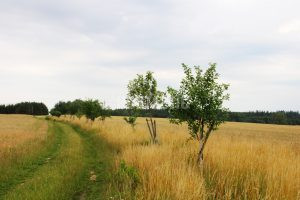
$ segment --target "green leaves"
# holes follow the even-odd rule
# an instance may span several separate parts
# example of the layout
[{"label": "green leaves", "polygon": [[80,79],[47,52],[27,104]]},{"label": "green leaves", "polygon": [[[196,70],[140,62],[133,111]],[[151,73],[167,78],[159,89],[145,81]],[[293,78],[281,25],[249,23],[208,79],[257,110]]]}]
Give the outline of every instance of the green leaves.
[{"label": "green leaves", "polygon": [[[146,119],[151,139],[153,143],[157,143],[157,136],[156,121],[152,119],[152,109],[156,108],[158,105],[163,103],[164,93],[158,90],[157,89],[157,82],[153,76],[153,72],[148,71],[145,76],[141,75],[136,75],[138,77],[129,82],[128,87],[128,92],[126,100],[126,106],[131,110],[139,110],[143,109],[147,110],[150,118],[150,120]],[[135,123],[136,119],[134,115],[124,119],[130,124]]]},{"label": "green leaves", "polygon": [[128,91],[128,92],[126,100],[126,107],[131,108],[135,107],[141,109],[149,109],[149,110],[156,107],[157,105],[162,103],[164,94],[163,92],[157,90],[157,82],[154,78],[153,76],[153,72],[148,71],[145,76],[141,75],[137,75],[137,78],[136,78],[129,82],[128,87],[127,85]]},{"label": "green leaves", "polygon": [[184,64],[182,65],[185,75],[181,82],[179,90],[168,87],[168,93],[170,97],[170,105],[166,106],[172,117],[170,121],[173,123],[178,123],[187,122],[190,133],[193,138],[200,140],[206,135],[209,135],[211,131],[216,129],[224,120],[224,116],[227,110],[227,109],[223,107],[223,102],[229,99],[229,94],[225,93],[229,86],[228,84],[218,83],[219,74],[216,71],[216,63],[211,63],[205,72],[198,66],[194,66],[194,74],[191,68]]},{"label": "green leaves", "polygon": [[53,113],[55,114],[59,112],[61,116],[62,115],[68,114],[73,115],[75,115],[80,118],[84,114],[88,120],[89,119],[93,121],[100,116],[100,120],[105,120],[106,117],[109,117],[109,108],[106,107],[104,103],[99,101],[100,100],[86,99],[88,100],[75,99],[77,100],[65,102],[61,101],[57,103],[50,113],[53,115]]}]

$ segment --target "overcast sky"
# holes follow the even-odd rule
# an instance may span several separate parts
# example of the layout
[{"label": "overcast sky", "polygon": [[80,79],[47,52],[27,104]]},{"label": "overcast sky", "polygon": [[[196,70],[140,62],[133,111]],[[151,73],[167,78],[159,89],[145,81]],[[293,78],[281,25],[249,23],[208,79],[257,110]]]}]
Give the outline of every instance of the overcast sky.
[{"label": "overcast sky", "polygon": [[112,0],[108,1],[94,0],[53,0],[49,1],[33,0],[0,0],[0,104],[14,103],[22,101],[43,101],[51,108],[58,100],[72,100],[76,98],[95,98],[103,100],[112,108],[123,107],[126,94],[126,86],[129,80],[134,78],[137,73],[143,73],[150,69],[155,73],[160,89],[164,90],[168,85],[177,87],[183,74],[181,64],[196,65],[207,67],[209,62],[217,62],[222,81],[230,84],[231,100],[225,105],[234,111],[265,110],[300,110],[300,0],[294,0],[151,0]]}]

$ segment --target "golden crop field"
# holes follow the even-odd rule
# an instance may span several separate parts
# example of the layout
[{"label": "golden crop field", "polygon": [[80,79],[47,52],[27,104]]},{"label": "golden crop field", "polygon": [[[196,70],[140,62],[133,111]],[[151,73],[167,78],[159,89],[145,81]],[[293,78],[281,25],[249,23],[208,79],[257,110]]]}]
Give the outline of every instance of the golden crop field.
[{"label": "golden crop field", "polygon": [[[205,163],[203,173],[195,163],[195,159],[198,148],[197,142],[188,140],[189,136],[186,125],[179,126],[170,124],[167,119],[157,119],[159,139],[159,145],[148,145],[149,137],[147,127],[143,118],[139,118],[137,126],[133,129],[120,117],[113,117],[103,122],[99,121],[89,122],[84,118],[79,119],[67,116],[60,119],[71,122],[89,130],[93,129],[119,150],[115,165],[117,169],[122,159],[128,164],[137,168],[141,178],[141,182],[134,194],[134,198],[143,200],[166,199],[190,200],[203,199],[279,199],[300,199],[300,126],[290,126],[226,122],[210,138],[206,147],[204,159]],[[129,199],[133,198],[132,194],[127,191],[125,198]]]},{"label": "golden crop field", "polygon": [[4,166],[7,164],[11,164],[11,162],[17,161],[21,158],[28,156],[32,153],[38,150],[46,139],[47,137],[48,123],[44,120],[39,120],[31,116],[27,115],[0,115],[0,166]]}]

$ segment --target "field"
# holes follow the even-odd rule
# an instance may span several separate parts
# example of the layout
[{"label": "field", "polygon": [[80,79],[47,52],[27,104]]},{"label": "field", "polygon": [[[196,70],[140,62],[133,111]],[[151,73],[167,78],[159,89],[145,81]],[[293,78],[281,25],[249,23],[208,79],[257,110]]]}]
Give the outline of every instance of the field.
[{"label": "field", "polygon": [[[54,199],[52,200],[62,199],[98,199],[93,196],[105,198],[106,193],[105,189],[106,183],[100,182],[96,182],[95,177],[91,182],[90,178],[96,176],[100,180],[106,180],[108,174],[107,169],[111,159],[107,159],[111,155],[107,146],[99,140],[94,138],[96,134],[83,132],[66,124],[59,123],[22,115],[0,115],[0,134],[1,146],[0,150],[1,154],[0,161],[0,199]],[[101,148],[94,149],[96,146]]]},{"label": "field", "polygon": [[[149,137],[144,119],[139,119],[138,124],[134,131],[121,117],[114,117],[103,122],[87,123],[85,119],[78,119],[65,116],[64,120],[77,124],[86,129],[94,129],[119,151],[115,166],[117,168],[121,160],[138,169],[142,181],[135,191],[134,198],[141,199],[180,199],[184,200],[191,199],[300,199],[300,126],[292,126],[270,125],[243,123],[225,123],[210,138],[204,157],[205,163],[203,175],[195,163],[195,157],[198,147],[196,141],[188,141],[189,137],[186,126],[171,125],[166,119],[158,119],[159,145],[148,145]],[[134,196],[127,190],[123,190],[123,195],[129,199]]]},{"label": "field", "polygon": [[[47,146],[49,142],[50,144],[52,139],[48,134],[48,125],[46,121],[42,120],[37,120],[30,116],[18,115],[0,115],[0,177],[0,183],[7,182],[13,177],[17,175],[20,171],[20,167],[24,164],[37,157],[39,153],[36,152],[43,151]],[[1,189],[4,187],[0,187],[0,194],[2,193]]]},{"label": "field", "polygon": [[[92,122],[83,118],[79,119],[71,116],[67,116],[48,121],[29,116],[17,115],[0,115],[0,199],[120,199],[156,200],[236,199],[300,199],[300,126],[265,125],[261,124],[239,123],[224,123],[211,137],[206,148],[204,157],[205,163],[202,173],[195,161],[198,145],[195,141],[189,139],[186,125],[179,126],[170,124],[167,119],[157,119],[159,143],[154,145],[149,143],[149,135],[144,118],[139,118],[137,126],[134,130],[120,117],[109,118],[103,122],[99,120]],[[69,122],[72,126],[57,121]]]}]

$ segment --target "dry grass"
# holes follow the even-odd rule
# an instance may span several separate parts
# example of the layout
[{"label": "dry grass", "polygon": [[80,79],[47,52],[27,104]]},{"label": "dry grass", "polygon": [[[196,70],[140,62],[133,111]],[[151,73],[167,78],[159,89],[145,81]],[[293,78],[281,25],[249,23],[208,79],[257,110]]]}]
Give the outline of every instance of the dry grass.
[{"label": "dry grass", "polygon": [[38,150],[43,143],[47,137],[48,123],[44,120],[39,120],[31,116],[25,115],[0,115],[0,167],[10,166],[12,163],[21,159],[25,157]]},{"label": "dry grass", "polygon": [[148,145],[149,137],[144,119],[139,119],[138,124],[134,131],[121,117],[114,117],[103,122],[88,123],[84,118],[80,119],[65,117],[64,119],[80,125],[87,129],[95,129],[111,143],[117,147],[120,153],[116,165],[122,160],[138,169],[143,182],[136,192],[136,198],[149,200],[158,199],[164,200],[169,199],[187,200],[200,199],[290,199],[300,199],[300,126],[287,126],[241,123],[227,123],[222,125],[218,131],[214,132],[208,142],[205,152],[205,166],[203,175],[194,163],[198,145],[195,141],[186,142],[189,136],[185,125],[181,126],[172,125],[165,119],[157,119],[160,145]]}]

